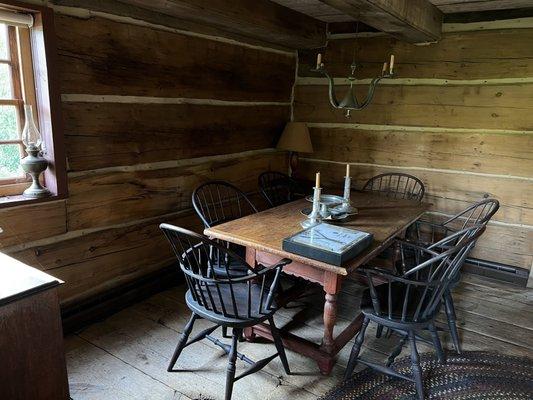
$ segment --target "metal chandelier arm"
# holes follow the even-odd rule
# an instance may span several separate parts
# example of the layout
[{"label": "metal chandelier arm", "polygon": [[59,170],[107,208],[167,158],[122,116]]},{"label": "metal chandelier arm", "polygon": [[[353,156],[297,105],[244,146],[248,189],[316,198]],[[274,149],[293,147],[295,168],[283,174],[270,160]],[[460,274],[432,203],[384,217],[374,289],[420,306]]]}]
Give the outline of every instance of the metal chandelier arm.
[{"label": "metal chandelier arm", "polygon": [[361,110],[365,108],[370,104],[373,99],[375,91],[375,89],[380,80],[386,76],[382,76],[372,79],[372,80],[369,86],[367,96],[362,104],[358,110]]},{"label": "metal chandelier arm", "polygon": [[330,103],[333,107],[338,109],[343,107],[339,107],[339,103],[336,97],[334,80],[327,72],[322,66],[321,68],[316,70],[318,72],[322,74],[327,78],[329,87],[329,91],[328,89]]},{"label": "metal chandelier arm", "polygon": [[358,111],[367,107],[372,101],[374,97],[376,87],[382,79],[386,79],[393,78],[394,55],[391,55],[390,61],[390,65],[385,62],[380,76],[372,79],[369,86],[366,97],[362,103],[360,103],[355,92],[354,82],[356,81],[355,71],[358,65],[354,62],[351,66],[351,74],[348,78],[350,85],[348,90],[342,101],[338,101],[335,90],[335,83],[333,78],[327,72],[322,61],[322,55],[318,53],[317,60],[317,67],[311,71],[319,73],[327,78],[329,89],[328,91],[330,103],[333,108],[346,110],[346,117],[350,118],[350,111]]}]

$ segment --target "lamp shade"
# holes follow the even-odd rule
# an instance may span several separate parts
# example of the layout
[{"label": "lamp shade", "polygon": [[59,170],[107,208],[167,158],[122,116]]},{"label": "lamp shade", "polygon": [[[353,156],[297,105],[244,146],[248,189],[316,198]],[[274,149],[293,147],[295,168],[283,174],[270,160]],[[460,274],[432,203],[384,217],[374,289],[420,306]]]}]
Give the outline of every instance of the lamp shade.
[{"label": "lamp shade", "polygon": [[295,152],[310,153],[314,152],[308,128],[306,124],[302,122],[288,122],[277,144],[278,149],[286,150]]}]

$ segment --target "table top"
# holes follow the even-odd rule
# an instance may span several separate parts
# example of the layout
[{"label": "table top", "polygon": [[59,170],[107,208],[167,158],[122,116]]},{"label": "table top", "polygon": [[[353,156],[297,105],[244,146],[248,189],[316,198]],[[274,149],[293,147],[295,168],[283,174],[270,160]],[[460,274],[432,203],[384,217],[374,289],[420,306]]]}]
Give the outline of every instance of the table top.
[{"label": "table top", "polygon": [[29,266],[5,254],[0,253],[0,306],[7,304],[11,302],[25,297],[37,292],[48,289],[64,282],[54,277],[39,270]]},{"label": "table top", "polygon": [[374,235],[373,243],[364,251],[341,267],[336,266],[284,251],[282,247],[282,240],[303,230],[300,224],[305,218],[299,211],[311,204],[304,199],[299,200],[273,208],[213,227],[205,229],[204,234],[212,237],[291,259],[295,261],[321,269],[331,271],[341,275],[346,275],[358,267],[375,257],[402,231],[429,209],[430,204],[409,200],[389,198],[371,193],[359,192],[352,192],[351,197],[352,204],[358,209],[358,213],[353,220],[341,226],[371,233]]}]

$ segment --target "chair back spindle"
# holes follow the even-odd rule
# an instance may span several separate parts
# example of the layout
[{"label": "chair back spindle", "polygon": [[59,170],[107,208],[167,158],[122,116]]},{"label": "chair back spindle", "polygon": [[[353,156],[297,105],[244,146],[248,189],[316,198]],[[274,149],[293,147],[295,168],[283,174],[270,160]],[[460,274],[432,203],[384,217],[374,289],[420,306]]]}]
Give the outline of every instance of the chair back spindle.
[{"label": "chair back spindle", "polygon": [[[400,258],[403,274],[395,275],[390,272],[376,268],[363,269],[369,283],[369,291],[375,312],[383,317],[401,322],[420,322],[431,318],[441,305],[443,293],[449,288],[470,250],[477,240],[485,230],[485,226],[478,224],[454,233],[427,248],[413,243],[399,241]],[[374,282],[377,277],[386,283],[378,288]],[[386,291],[385,295],[379,296],[378,291]]]},{"label": "chair back spindle", "polygon": [[[271,312],[275,304],[275,295],[278,288],[281,269],[289,260],[281,262],[271,269],[252,269],[243,258],[223,245],[197,233],[182,228],[167,224],[161,224],[160,227],[170,244],[184,274],[186,283],[192,297],[197,304],[200,314],[205,315],[213,314],[230,319],[234,323],[245,322],[251,319],[256,319]],[[230,272],[237,265],[241,266],[246,273],[236,277]],[[214,272],[215,268],[225,268],[224,274]]]},{"label": "chair back spindle", "polygon": [[381,195],[397,199],[407,199],[421,202],[425,192],[424,184],[417,178],[411,175],[402,173],[385,173],[373,177],[368,180],[363,187],[363,191],[375,192]]},{"label": "chair back spindle", "polygon": [[260,192],[271,207],[275,207],[293,201],[298,197],[298,192],[301,192],[299,194],[303,194],[307,191],[299,186],[300,185],[293,179],[287,175],[279,172],[272,171],[268,171],[261,174],[258,178],[258,184]]},{"label": "chair back spindle", "polygon": [[193,207],[206,228],[212,227],[253,213],[258,213],[257,209],[244,192],[239,189],[230,183],[225,181],[216,180],[207,182],[201,185],[195,189],[192,195],[192,201]]}]

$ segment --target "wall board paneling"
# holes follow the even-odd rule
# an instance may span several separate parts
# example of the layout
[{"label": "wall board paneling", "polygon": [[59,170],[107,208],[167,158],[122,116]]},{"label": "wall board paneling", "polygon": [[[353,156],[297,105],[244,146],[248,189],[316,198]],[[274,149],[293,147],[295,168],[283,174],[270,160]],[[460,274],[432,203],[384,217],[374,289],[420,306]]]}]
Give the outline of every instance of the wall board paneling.
[{"label": "wall board paneling", "polygon": [[66,211],[65,200],[64,200],[5,208],[0,209],[0,228],[3,230],[0,234],[0,248],[19,244],[58,235],[66,232]]},{"label": "wall board paneling", "polygon": [[[372,124],[462,128],[474,128],[520,130],[527,130],[533,128],[533,115],[530,104],[533,90],[533,83],[527,84],[446,86],[430,85],[381,85],[376,90],[374,99],[371,105],[361,112],[356,112],[348,122],[342,111],[333,109],[328,100],[327,85],[297,85],[295,93],[294,110],[295,120],[310,122],[346,122]],[[367,85],[357,85],[358,93],[366,93]],[[341,87],[337,91],[342,95],[345,88]]]},{"label": "wall board paneling", "polygon": [[511,134],[483,132],[471,132],[458,130],[454,132],[433,131],[429,128],[420,131],[405,129],[400,130],[384,126],[376,129],[348,128],[331,128],[311,127],[310,132],[315,151],[310,157],[318,159],[346,162],[368,163],[394,166],[445,169],[502,175],[530,177],[533,170],[533,135],[525,133]]},{"label": "wall board paneling", "polygon": [[70,196],[68,200],[68,229],[73,230],[115,224],[131,220],[147,218],[191,208],[191,195],[194,188],[201,183],[211,179],[223,179],[232,182],[245,191],[255,191],[257,187],[257,178],[260,173],[269,169],[284,171],[287,167],[286,155],[282,152],[265,152],[267,153],[237,156],[222,160],[202,162],[190,165],[156,169],[126,171],[108,170],[69,175]]},{"label": "wall board paneling", "polygon": [[274,53],[237,45],[117,22],[95,17],[86,20],[65,16],[56,16],[62,93],[73,93],[165,97],[214,98],[228,100],[271,101],[289,101],[293,80],[295,59],[291,54]]},{"label": "wall board paneling", "polygon": [[[337,77],[346,77],[350,74],[349,66],[352,62],[354,49],[357,62],[361,64],[357,77],[361,79],[374,77],[380,73],[383,62],[388,61],[390,54],[394,54],[396,60],[395,73],[398,78],[481,79],[520,78],[533,76],[533,27],[526,29],[507,29],[466,32],[444,33],[440,41],[422,46],[416,46],[388,37],[355,38],[329,41],[327,49],[323,53],[323,59],[331,75]],[[320,76],[310,70],[316,66],[316,55],[318,51],[299,51],[299,76]]]},{"label": "wall board paneling", "polygon": [[232,153],[274,147],[277,139],[290,115],[290,106],[233,106],[182,104],[141,104],[64,102],[63,108],[68,164],[71,171],[87,170],[122,165],[130,165]]}]

